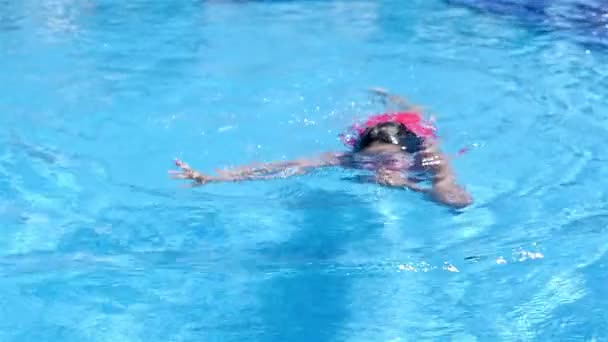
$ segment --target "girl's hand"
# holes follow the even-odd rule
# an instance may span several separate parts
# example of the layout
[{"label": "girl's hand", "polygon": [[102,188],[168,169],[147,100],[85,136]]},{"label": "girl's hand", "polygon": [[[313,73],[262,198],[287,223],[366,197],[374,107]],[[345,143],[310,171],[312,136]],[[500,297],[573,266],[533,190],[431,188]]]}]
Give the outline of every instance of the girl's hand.
[{"label": "girl's hand", "polygon": [[189,165],[182,161],[176,158],[175,162],[176,166],[182,170],[173,170],[169,171],[171,178],[176,179],[193,180],[192,186],[204,185],[212,181],[212,177],[203,174],[193,169]]},{"label": "girl's hand", "polygon": [[391,94],[388,90],[379,87],[369,88],[370,92],[381,99],[384,105],[388,107],[389,103],[397,106],[399,110],[403,110],[412,111],[416,112],[421,113],[425,112],[424,108],[420,107],[421,106],[411,104],[407,99],[401,96]]},{"label": "girl's hand", "polygon": [[376,171],[376,182],[382,185],[392,187],[406,188],[413,191],[417,192],[428,193],[430,190],[423,188],[410,179],[400,171],[396,171],[382,168]]}]

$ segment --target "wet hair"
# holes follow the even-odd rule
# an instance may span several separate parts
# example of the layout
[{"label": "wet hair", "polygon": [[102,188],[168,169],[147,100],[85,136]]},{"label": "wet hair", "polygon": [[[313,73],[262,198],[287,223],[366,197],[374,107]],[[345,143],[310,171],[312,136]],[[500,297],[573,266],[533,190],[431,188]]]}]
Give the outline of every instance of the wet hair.
[{"label": "wet hair", "polygon": [[409,153],[416,153],[423,149],[424,139],[408,129],[404,124],[393,122],[385,122],[368,128],[363,132],[354,148],[354,152],[360,152],[374,143],[382,143],[400,145]]}]

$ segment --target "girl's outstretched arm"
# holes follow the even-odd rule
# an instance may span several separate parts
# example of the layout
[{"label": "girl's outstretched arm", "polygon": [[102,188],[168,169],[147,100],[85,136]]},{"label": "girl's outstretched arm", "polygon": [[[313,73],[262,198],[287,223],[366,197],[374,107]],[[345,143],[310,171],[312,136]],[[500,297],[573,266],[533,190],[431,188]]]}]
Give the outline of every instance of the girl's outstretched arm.
[{"label": "girl's outstretched arm", "polygon": [[184,162],[180,160],[174,161],[180,170],[169,172],[174,179],[193,180],[193,187],[213,182],[233,182],[253,180],[259,180],[281,178],[285,178],[306,173],[317,168],[342,165],[346,154],[342,153],[327,153],[320,156],[313,158],[291,161],[257,164],[235,168],[236,169],[217,170],[217,175],[210,175],[204,174],[194,169]]}]

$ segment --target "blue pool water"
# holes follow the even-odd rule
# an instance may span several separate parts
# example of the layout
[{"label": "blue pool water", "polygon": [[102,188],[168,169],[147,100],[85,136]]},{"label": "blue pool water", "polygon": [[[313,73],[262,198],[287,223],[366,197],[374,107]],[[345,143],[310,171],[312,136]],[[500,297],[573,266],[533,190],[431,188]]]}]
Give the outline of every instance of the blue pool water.
[{"label": "blue pool water", "polygon": [[[608,339],[608,209],[606,151],[608,68],[601,1],[578,1],[577,12],[569,9],[574,1],[491,1],[394,0],[326,1],[0,0],[0,250],[0,341],[407,341],[430,340],[481,341],[604,341]],[[384,86],[421,104],[436,116],[446,152],[472,145],[471,152],[453,161],[458,175],[475,197],[475,205],[457,214],[406,192],[351,182],[351,171],[326,170],[303,177],[265,182],[211,185],[191,190],[166,177],[176,156],[203,170],[259,161],[279,160],[343,149],[336,136],[353,120],[381,110],[364,91],[371,86]]]}]

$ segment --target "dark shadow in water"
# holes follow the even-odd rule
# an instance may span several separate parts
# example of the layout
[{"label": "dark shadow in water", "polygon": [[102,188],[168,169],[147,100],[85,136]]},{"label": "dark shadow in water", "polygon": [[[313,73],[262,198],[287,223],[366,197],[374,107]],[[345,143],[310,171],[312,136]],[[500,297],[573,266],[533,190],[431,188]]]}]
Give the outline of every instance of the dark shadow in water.
[{"label": "dark shadow in water", "polygon": [[21,25],[22,17],[18,7],[18,5],[22,2],[18,1],[4,0],[0,0],[0,34],[4,31],[15,31],[20,29]]},{"label": "dark shadow in water", "polygon": [[575,1],[545,0],[444,0],[448,5],[461,6],[483,13],[514,18],[520,23],[540,33],[564,32],[572,35],[574,40],[587,48],[598,49],[606,49],[608,45],[608,0],[581,0]]},{"label": "dark shadow in water", "polygon": [[538,22],[538,20],[542,20],[547,17],[546,9],[553,0],[470,0],[444,0],[451,5],[464,6],[483,13],[487,13],[499,15],[515,16],[530,22]]},{"label": "dark shadow in water", "polygon": [[[346,193],[311,190],[294,200],[287,200],[285,204],[290,211],[296,213],[293,223],[298,229],[289,241],[265,249],[261,252],[264,256],[285,267],[291,272],[278,272],[271,278],[264,282],[258,292],[259,298],[262,303],[260,317],[264,327],[265,340],[276,341],[334,341],[340,331],[341,323],[348,319],[349,312],[347,295],[349,292],[350,280],[344,272],[336,272],[336,260],[350,243],[363,240],[375,231],[374,217],[379,216],[367,204],[356,197]],[[309,206],[310,202],[316,202],[317,206]]]}]

